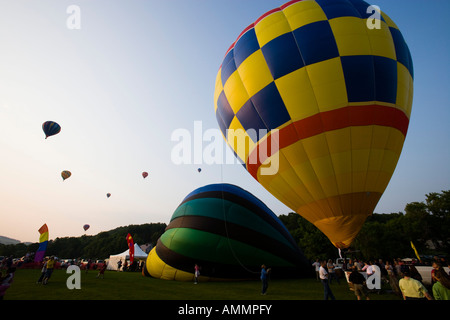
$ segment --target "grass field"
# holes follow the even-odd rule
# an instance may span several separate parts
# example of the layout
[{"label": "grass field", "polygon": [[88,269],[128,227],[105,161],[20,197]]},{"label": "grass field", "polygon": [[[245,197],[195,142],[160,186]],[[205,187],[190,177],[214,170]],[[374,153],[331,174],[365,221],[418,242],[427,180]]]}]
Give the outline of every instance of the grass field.
[{"label": "grass field", "polygon": [[[96,278],[98,272],[90,270],[87,274],[81,270],[81,289],[68,289],[66,283],[70,275],[63,270],[55,270],[48,285],[35,284],[40,275],[40,269],[20,269],[16,271],[13,284],[5,294],[4,300],[323,300],[323,286],[315,279],[270,280],[267,295],[260,295],[260,281],[220,282],[201,282],[196,285],[191,282],[182,282],[162,280],[143,276],[139,273],[106,271],[103,279]],[[342,279],[339,284],[333,282],[331,288],[337,300],[356,300],[354,293],[350,291],[346,282]],[[389,287],[384,287],[381,294],[373,293],[369,295],[372,300],[402,300],[397,296],[388,292]]]}]

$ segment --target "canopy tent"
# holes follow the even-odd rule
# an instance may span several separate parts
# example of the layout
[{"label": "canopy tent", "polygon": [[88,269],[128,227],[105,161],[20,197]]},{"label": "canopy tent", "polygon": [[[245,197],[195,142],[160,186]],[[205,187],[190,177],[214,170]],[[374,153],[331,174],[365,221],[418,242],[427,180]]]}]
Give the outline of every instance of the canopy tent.
[{"label": "canopy tent", "polygon": [[[118,270],[118,266],[117,264],[121,259],[122,261],[122,265],[124,264],[125,260],[129,260],[129,249],[127,249],[127,250],[119,254],[114,255],[110,255],[108,263],[107,270]],[[137,243],[135,243],[134,246],[134,259],[137,260],[144,260],[147,258],[147,254],[143,251]]]}]

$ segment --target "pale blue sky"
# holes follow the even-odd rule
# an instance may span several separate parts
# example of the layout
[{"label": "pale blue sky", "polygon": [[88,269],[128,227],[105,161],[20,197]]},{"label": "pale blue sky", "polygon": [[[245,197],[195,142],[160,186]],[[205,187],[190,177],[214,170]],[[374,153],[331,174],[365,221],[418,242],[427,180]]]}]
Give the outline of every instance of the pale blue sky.
[{"label": "pale blue sky", "polygon": [[[214,111],[213,97],[216,74],[226,51],[242,30],[266,11],[282,5],[285,1],[267,0],[174,0],[162,1],[50,0],[44,1],[0,0],[0,234],[23,241],[38,241],[38,228],[44,223],[48,224],[51,238],[84,235],[82,227],[86,222],[92,226],[85,234],[94,234],[124,225],[154,222],[169,222],[172,213],[187,194],[197,188],[210,183],[227,182],[239,185],[261,199],[277,214],[285,214],[291,211],[272,196],[239,165],[201,165],[202,173],[197,172],[198,165],[175,165],[171,160],[171,151],[177,143],[170,140],[172,133],[179,128],[194,132],[194,121],[202,121],[203,130],[217,127]],[[409,46],[413,57],[415,76],[415,93],[410,125],[402,155],[389,185],[374,212],[386,213],[402,211],[408,202],[424,200],[426,193],[450,189],[450,131],[449,62],[450,51],[448,17],[450,2],[445,0],[373,1],[396,22]],[[74,4],[81,8],[81,30],[71,30],[66,27],[67,7]],[[40,125],[46,120],[58,121],[62,128],[61,134],[45,139]],[[63,182],[59,173],[63,170],[70,170],[73,176]],[[149,177],[143,180],[141,171],[149,171]]]}]

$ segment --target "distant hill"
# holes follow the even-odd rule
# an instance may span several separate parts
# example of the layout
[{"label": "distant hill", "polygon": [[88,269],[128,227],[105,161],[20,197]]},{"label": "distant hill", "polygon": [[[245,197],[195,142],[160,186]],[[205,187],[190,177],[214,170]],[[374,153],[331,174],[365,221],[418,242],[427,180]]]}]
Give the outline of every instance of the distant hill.
[{"label": "distant hill", "polygon": [[20,243],[21,241],[14,239],[3,236],[0,236],[0,244],[4,244],[7,245],[14,244],[12,245]]}]

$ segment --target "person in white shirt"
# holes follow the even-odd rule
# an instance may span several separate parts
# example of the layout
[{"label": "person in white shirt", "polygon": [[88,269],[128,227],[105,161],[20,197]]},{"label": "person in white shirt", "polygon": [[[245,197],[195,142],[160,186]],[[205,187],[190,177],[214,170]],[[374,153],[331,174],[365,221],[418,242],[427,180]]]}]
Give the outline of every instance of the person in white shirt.
[{"label": "person in white shirt", "polygon": [[335,271],[336,266],[334,264],[331,259],[329,259],[327,264],[328,272],[328,279],[330,284],[331,284],[333,279],[336,279],[339,285],[339,279],[336,274]]},{"label": "person in white shirt", "polygon": [[374,272],[372,265],[372,262],[367,263],[366,261],[365,264],[363,268],[362,267],[362,271],[365,271],[367,275],[367,276],[371,276]]},{"label": "person in white shirt", "polygon": [[314,267],[315,267],[316,277],[317,281],[320,281],[319,274],[320,264],[319,259],[315,259],[317,260],[311,265]]},{"label": "person in white shirt", "polygon": [[322,261],[321,265],[319,269],[319,277],[321,281],[324,288],[324,300],[328,300],[329,297],[331,300],[335,300],[335,298],[329,286],[328,279],[328,273],[326,269],[327,263],[326,265],[326,261]]}]

